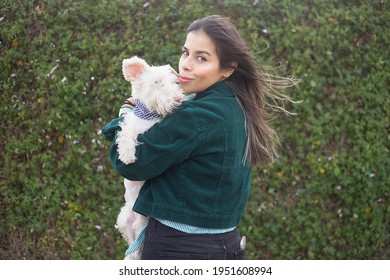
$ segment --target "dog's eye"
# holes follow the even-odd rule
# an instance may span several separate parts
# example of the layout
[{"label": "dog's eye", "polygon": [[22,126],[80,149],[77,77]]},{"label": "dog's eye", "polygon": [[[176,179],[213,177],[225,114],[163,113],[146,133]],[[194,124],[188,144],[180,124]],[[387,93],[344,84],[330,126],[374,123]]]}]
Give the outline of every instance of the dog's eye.
[{"label": "dog's eye", "polygon": [[163,81],[160,80],[157,80],[153,82],[158,85],[159,84]]}]

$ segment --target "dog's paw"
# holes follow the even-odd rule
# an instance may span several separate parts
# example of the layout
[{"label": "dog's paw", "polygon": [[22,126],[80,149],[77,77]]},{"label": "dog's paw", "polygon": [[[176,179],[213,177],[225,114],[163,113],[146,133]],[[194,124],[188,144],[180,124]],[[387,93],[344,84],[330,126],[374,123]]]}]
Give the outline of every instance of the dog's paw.
[{"label": "dog's paw", "polygon": [[120,159],[123,163],[128,164],[130,164],[136,161],[137,158],[133,155],[125,153],[120,153],[122,152],[118,151],[119,155],[119,161]]},{"label": "dog's paw", "polygon": [[127,139],[123,137],[118,137],[117,140],[118,147],[117,148],[118,153],[118,157],[123,163],[128,164],[135,162],[137,158],[136,159],[135,151],[136,153],[135,145],[135,141],[130,139]]}]

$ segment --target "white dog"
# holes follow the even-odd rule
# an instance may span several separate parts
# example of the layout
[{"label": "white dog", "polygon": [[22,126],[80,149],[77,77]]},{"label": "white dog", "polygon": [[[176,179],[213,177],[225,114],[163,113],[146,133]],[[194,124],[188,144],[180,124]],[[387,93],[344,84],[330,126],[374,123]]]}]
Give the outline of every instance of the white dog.
[{"label": "white dog", "polygon": [[[126,164],[130,164],[136,161],[135,150],[140,143],[137,142],[137,136],[143,133],[170,113],[181,104],[185,97],[178,83],[178,78],[176,73],[169,65],[159,66],[150,66],[142,59],[135,56],[129,59],[124,59],[122,67],[124,78],[132,84],[132,96],[136,101],[136,106],[133,112],[126,114],[122,123],[119,124],[122,130],[118,132],[116,142],[118,146],[119,159]],[[143,227],[147,222],[148,218],[132,211],[133,206],[144,181],[132,181],[125,179],[125,205],[122,207],[117,219],[116,227],[130,246]],[[125,259],[140,259],[142,252],[142,245],[138,250],[126,256]]]}]

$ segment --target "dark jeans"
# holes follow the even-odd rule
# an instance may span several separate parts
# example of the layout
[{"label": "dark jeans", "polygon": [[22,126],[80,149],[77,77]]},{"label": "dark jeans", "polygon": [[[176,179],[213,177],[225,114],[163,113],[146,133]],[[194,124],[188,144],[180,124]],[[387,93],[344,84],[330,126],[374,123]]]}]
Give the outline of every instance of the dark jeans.
[{"label": "dark jeans", "polygon": [[166,226],[156,220],[151,218],[146,229],[145,238],[143,249],[142,259],[147,260],[200,260],[204,259],[225,260],[244,260],[246,248],[240,249],[240,242],[241,238],[237,230],[221,234],[188,234]]}]

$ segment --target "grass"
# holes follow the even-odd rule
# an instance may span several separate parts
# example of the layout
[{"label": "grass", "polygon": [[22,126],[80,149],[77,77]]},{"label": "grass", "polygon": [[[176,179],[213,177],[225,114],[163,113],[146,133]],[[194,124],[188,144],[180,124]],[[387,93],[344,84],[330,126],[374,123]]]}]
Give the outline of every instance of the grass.
[{"label": "grass", "polygon": [[250,1],[98,1],[48,0],[44,1],[4,0],[0,6],[0,76],[1,82],[0,105],[0,259],[122,259],[126,245],[113,225],[123,200],[122,180],[111,168],[107,153],[108,145],[99,134],[100,127],[115,116],[122,101],[132,93],[121,75],[121,60],[137,54],[153,64],[170,64],[176,67],[186,28],[194,19],[211,14],[222,14],[232,18],[261,63],[272,66],[279,75],[293,75],[302,80],[298,89],[289,93],[304,102],[289,107],[298,115],[293,117],[280,116],[273,123],[282,141],[281,156],[275,164],[254,170],[251,198],[239,228],[241,233],[248,237],[248,259],[390,259],[389,228],[390,143],[389,96],[390,67],[388,46],[390,39],[388,35],[390,8],[386,1],[296,1],[278,0],[260,1],[255,5]]}]

